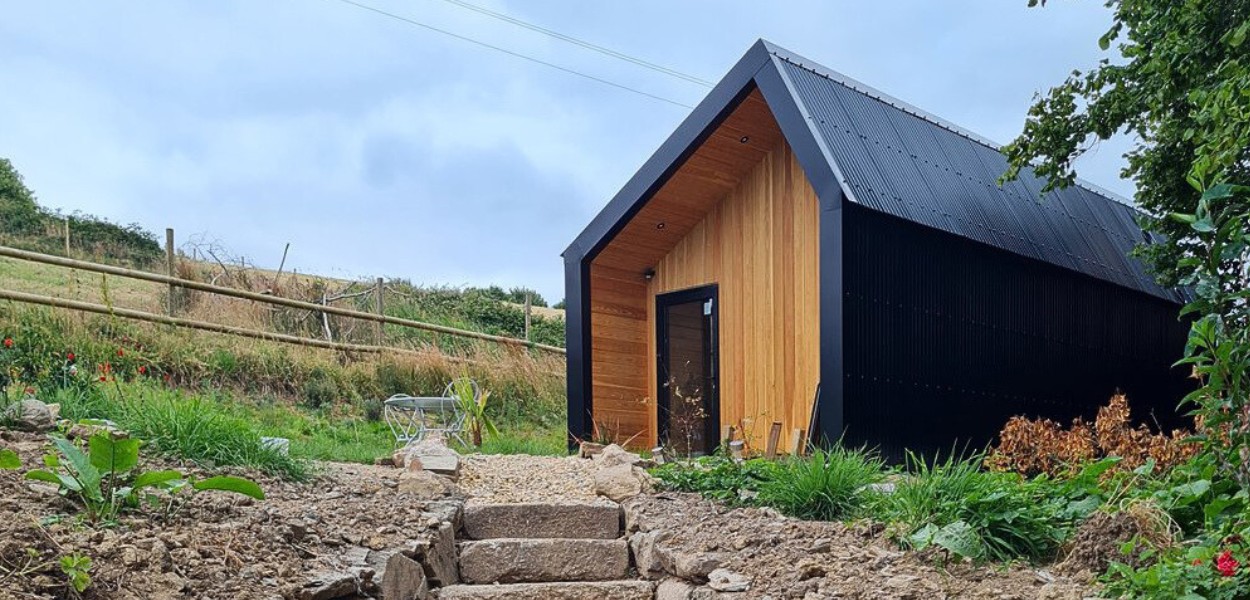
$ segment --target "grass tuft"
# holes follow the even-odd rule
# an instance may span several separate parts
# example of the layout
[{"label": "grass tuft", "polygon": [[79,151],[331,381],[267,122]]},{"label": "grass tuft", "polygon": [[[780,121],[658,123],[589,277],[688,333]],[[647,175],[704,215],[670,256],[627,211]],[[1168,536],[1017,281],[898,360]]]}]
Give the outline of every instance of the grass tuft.
[{"label": "grass tuft", "polygon": [[876,453],[861,449],[849,449],[839,446],[828,449],[816,449],[810,457],[786,460],[760,488],[760,502],[774,507],[793,517],[812,520],[838,520],[854,517],[862,511],[868,492],[865,487],[884,479],[884,463]]}]

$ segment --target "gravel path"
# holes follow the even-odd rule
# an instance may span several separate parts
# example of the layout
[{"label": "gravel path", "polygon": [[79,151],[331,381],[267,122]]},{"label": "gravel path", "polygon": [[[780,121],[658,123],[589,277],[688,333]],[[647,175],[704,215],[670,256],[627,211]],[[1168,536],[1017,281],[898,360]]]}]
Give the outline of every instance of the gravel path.
[{"label": "gravel path", "polygon": [[574,456],[557,457],[516,455],[465,455],[458,484],[470,504],[505,503],[612,503],[594,494],[595,462]]}]

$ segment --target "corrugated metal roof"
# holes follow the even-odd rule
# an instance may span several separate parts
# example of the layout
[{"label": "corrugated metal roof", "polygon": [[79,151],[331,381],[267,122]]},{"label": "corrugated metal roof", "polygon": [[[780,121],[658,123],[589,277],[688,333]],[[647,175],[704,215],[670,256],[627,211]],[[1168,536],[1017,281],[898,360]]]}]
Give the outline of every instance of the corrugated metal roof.
[{"label": "corrugated metal roof", "polygon": [[1185,301],[1181,292],[1159,286],[1140,261],[1128,255],[1145,237],[1135,218],[1138,209],[1087,182],[1041,195],[1044,182],[1030,169],[1023,169],[1018,180],[999,186],[996,181],[1009,167],[997,144],[850,79],[798,58],[775,51],[781,69],[792,84],[801,105],[841,173],[852,200],[866,207],[1176,302]]}]

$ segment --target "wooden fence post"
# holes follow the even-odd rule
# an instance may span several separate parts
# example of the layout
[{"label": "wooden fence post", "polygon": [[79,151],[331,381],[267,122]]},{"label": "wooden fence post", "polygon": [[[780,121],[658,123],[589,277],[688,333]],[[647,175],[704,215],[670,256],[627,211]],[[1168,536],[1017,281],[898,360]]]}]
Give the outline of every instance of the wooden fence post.
[{"label": "wooden fence post", "polygon": [[[176,277],[175,269],[174,228],[166,228],[166,249],[167,277]],[[175,304],[175,284],[171,282],[168,287],[167,298],[167,314],[170,316],[175,316],[176,309]]]},{"label": "wooden fence post", "polygon": [[[384,284],[383,278],[377,277],[375,284],[375,311],[377,315],[384,316],[383,292]],[[384,336],[384,324],[380,321],[375,321],[375,344],[379,346],[383,346]]]},{"label": "wooden fence post", "polygon": [[67,258],[71,258],[70,253],[71,249],[70,234],[70,221],[68,215],[64,219],[64,233],[65,255]]},{"label": "wooden fence post", "polygon": [[532,304],[531,295],[528,291],[525,296],[524,313],[525,313],[524,328],[525,340],[530,342],[531,336],[530,332],[531,326],[531,318]]},{"label": "wooden fence post", "polygon": [[770,428],[766,444],[765,457],[771,459],[776,457],[778,445],[782,429],[782,423],[774,421]]}]

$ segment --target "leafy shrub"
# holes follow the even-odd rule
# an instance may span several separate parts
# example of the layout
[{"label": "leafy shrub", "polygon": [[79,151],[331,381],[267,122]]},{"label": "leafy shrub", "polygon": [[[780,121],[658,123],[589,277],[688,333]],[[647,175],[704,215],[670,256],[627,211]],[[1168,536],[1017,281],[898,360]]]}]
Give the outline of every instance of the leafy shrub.
[{"label": "leafy shrub", "polygon": [[1200,447],[1188,441],[1193,432],[1177,430],[1168,435],[1152,432],[1145,424],[1134,428],[1131,423],[1131,412],[1126,395],[1118,394],[1099,410],[1092,426],[1078,417],[1066,431],[1053,421],[1047,419],[1031,420],[1020,416],[1012,417],[999,434],[999,444],[986,458],[985,465],[995,471],[1014,472],[1028,477],[1045,473],[1053,476],[1072,472],[1088,462],[1111,456],[1121,457],[1116,468],[1124,470],[1135,469],[1148,462],[1161,468],[1170,468],[1194,456]]},{"label": "leafy shrub", "polygon": [[953,454],[932,464],[911,453],[907,460],[908,474],[897,482],[893,493],[882,496],[876,509],[877,515],[893,524],[897,541],[902,545],[917,549],[938,546],[956,555],[976,560],[1042,559],[1052,557],[1065,537],[1072,518],[1070,501],[1055,493],[1055,488],[1046,481],[1025,483],[1018,475],[981,471],[981,457],[957,458]]},{"label": "leafy shrub", "polygon": [[866,487],[884,479],[883,462],[877,454],[862,450],[847,449],[838,445],[828,450],[816,449],[811,457],[790,459],[780,465],[762,485],[760,491],[760,502],[777,508],[787,515],[810,520],[834,520],[848,518],[859,514],[867,494]]},{"label": "leafy shrub", "polygon": [[328,372],[322,369],[314,369],[304,383],[302,393],[302,403],[310,409],[318,409],[334,405],[340,398],[341,392],[337,383]]},{"label": "leafy shrub", "polygon": [[712,455],[685,461],[670,462],[652,469],[651,474],[661,481],[665,488],[676,491],[699,493],[708,498],[732,504],[741,504],[758,494],[762,485],[776,475],[780,467],[776,462],[760,459],[755,459],[739,462],[723,455]]},{"label": "leafy shrub", "polygon": [[177,471],[138,471],[140,440],[133,438],[116,438],[108,433],[96,433],[89,438],[87,452],[63,437],[54,436],[50,439],[58,452],[47,454],[43,460],[48,469],[28,470],[25,478],[59,485],[62,494],[73,498],[82,504],[87,520],[93,523],[113,520],[122,510],[137,508],[141,499],[154,499],[150,494],[142,494],[150,488],[172,494],[184,489],[195,491],[216,490],[237,493],[264,500],[264,492],[253,482],[239,477],[219,476],[197,481]]}]

